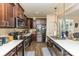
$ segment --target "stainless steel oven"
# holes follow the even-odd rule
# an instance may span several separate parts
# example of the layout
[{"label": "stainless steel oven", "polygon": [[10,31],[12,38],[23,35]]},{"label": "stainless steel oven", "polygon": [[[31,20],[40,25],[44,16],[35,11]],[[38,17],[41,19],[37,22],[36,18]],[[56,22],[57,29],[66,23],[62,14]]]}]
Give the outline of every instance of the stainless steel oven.
[{"label": "stainless steel oven", "polygon": [[25,36],[24,39],[24,48],[28,47],[30,45],[31,39],[31,35],[29,36]]}]

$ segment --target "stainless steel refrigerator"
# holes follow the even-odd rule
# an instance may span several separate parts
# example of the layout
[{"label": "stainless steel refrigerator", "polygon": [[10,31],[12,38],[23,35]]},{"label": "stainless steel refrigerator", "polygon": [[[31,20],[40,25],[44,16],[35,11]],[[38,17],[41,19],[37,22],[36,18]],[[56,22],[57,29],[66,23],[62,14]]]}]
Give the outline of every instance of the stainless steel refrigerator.
[{"label": "stainless steel refrigerator", "polygon": [[36,28],[37,30],[37,42],[45,42],[46,34],[46,28],[45,24],[37,24]]}]

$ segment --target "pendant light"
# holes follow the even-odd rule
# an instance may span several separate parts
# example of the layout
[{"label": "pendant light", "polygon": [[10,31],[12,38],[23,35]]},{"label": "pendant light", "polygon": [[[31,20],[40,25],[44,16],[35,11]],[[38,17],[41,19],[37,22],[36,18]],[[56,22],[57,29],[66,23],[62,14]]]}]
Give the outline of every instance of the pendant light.
[{"label": "pendant light", "polygon": [[55,21],[56,19],[55,23],[57,28],[57,34],[58,32],[58,23],[57,12],[57,7],[53,8],[55,9]]}]

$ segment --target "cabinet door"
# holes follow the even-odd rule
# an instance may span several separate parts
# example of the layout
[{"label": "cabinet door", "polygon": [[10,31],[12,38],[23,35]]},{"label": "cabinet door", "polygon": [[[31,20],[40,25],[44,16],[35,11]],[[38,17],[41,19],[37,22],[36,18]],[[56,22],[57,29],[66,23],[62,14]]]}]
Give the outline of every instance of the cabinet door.
[{"label": "cabinet door", "polygon": [[18,17],[22,19],[23,19],[24,14],[24,10],[23,9],[20,5],[20,4],[17,3],[15,7],[16,11],[15,9],[16,14],[15,12],[16,16],[17,17]]},{"label": "cabinet door", "polygon": [[6,5],[2,3],[0,3],[0,27],[5,27],[6,25],[6,13],[5,15],[6,11]]},{"label": "cabinet door", "polygon": [[14,27],[15,25],[14,17],[13,13],[14,9],[14,5],[13,4],[7,3],[7,13],[6,17],[7,21],[7,27]]},{"label": "cabinet door", "polygon": [[0,2],[0,28],[2,24],[1,25],[2,21],[2,12],[3,12],[2,8],[2,4]]},{"label": "cabinet door", "polygon": [[30,22],[30,28],[33,28],[33,19],[31,19]]},{"label": "cabinet door", "polygon": [[26,18],[25,23],[26,28],[28,28],[28,18],[27,20]]},{"label": "cabinet door", "polygon": [[33,19],[32,18],[28,18],[28,28],[33,28]]}]

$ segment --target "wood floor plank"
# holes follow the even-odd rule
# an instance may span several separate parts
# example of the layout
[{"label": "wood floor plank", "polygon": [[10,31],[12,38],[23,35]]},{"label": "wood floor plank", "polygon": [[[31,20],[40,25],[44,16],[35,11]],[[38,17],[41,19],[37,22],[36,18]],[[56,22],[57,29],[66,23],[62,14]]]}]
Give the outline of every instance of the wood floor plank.
[{"label": "wood floor plank", "polygon": [[42,48],[45,47],[47,47],[46,43],[41,43],[35,42],[33,41],[30,46],[25,49],[25,51],[35,51],[35,56],[43,56],[42,52]]}]

